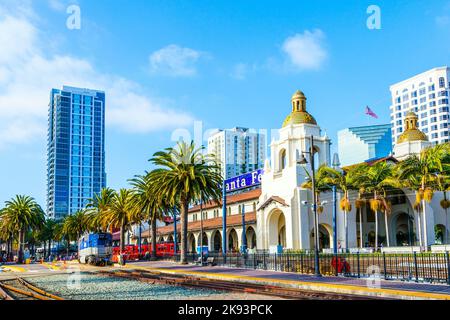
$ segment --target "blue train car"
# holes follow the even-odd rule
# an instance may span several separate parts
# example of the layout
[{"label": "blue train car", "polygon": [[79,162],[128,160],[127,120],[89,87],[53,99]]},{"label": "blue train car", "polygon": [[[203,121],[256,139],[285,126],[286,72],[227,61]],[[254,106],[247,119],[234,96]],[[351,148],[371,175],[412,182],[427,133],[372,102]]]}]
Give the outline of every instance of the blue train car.
[{"label": "blue train car", "polygon": [[81,237],[78,242],[78,261],[81,263],[96,265],[101,264],[101,265],[110,264],[112,261],[112,255],[113,251],[112,242],[112,234],[108,233],[89,233]]}]

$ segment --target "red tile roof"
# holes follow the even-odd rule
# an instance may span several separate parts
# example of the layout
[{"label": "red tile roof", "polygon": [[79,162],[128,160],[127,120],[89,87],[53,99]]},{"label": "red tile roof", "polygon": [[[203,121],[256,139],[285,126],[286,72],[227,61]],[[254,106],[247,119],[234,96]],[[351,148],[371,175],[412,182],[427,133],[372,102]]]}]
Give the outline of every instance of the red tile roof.
[{"label": "red tile roof", "polygon": [[284,199],[278,196],[272,196],[264,202],[259,208],[258,210],[263,208],[270,204],[273,201],[277,202],[284,206],[289,206],[285,201]]},{"label": "red tile roof", "polygon": [[[222,217],[216,217],[218,218],[208,219],[203,221],[203,229],[206,230],[221,228],[222,226]],[[238,214],[227,216],[227,227],[242,226],[242,215]],[[172,234],[174,230],[173,224],[157,228],[157,236]],[[249,224],[256,223],[256,212],[251,212],[245,213],[245,222]],[[197,221],[193,222],[188,222],[188,231],[199,231],[201,228],[201,221]],[[150,234],[150,230],[147,230],[142,233],[142,237],[149,237]],[[178,221],[177,226],[177,232],[181,232],[181,225]]]},{"label": "red tile roof", "polygon": [[[253,200],[257,200],[261,194],[261,189],[259,188],[257,189],[256,189],[241,193],[229,196],[226,197],[227,205],[234,204],[240,202],[255,199]],[[218,207],[217,203],[215,202],[208,202],[204,204],[203,205],[203,210],[205,210]],[[193,212],[197,212],[200,211],[200,207],[201,206],[197,205],[189,209],[189,213]],[[222,206],[220,202],[219,207]]]}]

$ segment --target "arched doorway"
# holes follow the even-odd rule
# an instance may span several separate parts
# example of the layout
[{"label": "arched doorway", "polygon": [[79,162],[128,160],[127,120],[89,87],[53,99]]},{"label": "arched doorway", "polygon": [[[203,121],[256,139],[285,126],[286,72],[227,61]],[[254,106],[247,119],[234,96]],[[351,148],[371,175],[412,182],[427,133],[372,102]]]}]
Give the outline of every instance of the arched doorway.
[{"label": "arched doorway", "polygon": [[217,252],[221,252],[222,250],[222,237],[220,233],[221,232],[217,230],[213,233],[212,237],[213,241],[212,246],[213,251]]},{"label": "arched doorway", "polygon": [[286,226],[285,217],[282,211],[276,208],[269,216],[267,225],[268,231],[268,246],[274,246],[281,245],[284,249],[286,246]]},{"label": "arched doorway", "polygon": [[250,249],[255,249],[256,247],[256,233],[253,227],[249,226],[251,227],[248,227],[246,232],[247,248]]},{"label": "arched doorway", "polygon": [[165,241],[163,236],[161,236],[158,241],[158,243],[164,243]]},{"label": "arched doorway", "polygon": [[414,234],[412,217],[405,213],[401,213],[396,216],[394,227],[395,233],[396,246],[409,246],[414,244]]},{"label": "arched doorway", "polygon": [[167,241],[169,242],[173,242],[174,240],[173,239],[173,235],[169,235]]},{"label": "arched doorway", "polygon": [[368,234],[368,247],[375,247],[375,233],[374,231],[370,231]]},{"label": "arched doorway", "polygon": [[231,229],[229,232],[228,239],[228,250],[237,252],[238,251],[239,251],[238,237],[237,233],[235,229]]},{"label": "arched doorway", "polygon": [[196,251],[196,244],[195,237],[191,232],[188,237],[188,251],[192,253],[195,253]]},{"label": "arched doorway", "polygon": [[446,229],[444,225],[440,224],[439,224],[435,226],[435,243],[438,244],[444,244],[445,240],[445,235]]},{"label": "arched doorway", "polygon": [[198,239],[197,242],[199,247],[202,243],[203,246],[208,246],[208,237],[206,233],[204,231],[203,234],[203,238],[202,240],[199,233]]},{"label": "arched doorway", "polygon": [[[320,224],[319,227],[319,240],[318,238],[319,244],[319,250],[326,249],[327,249],[331,247],[331,227],[325,224]],[[315,248],[315,244],[316,242],[314,234],[314,229],[312,229],[310,235],[311,250]]]}]

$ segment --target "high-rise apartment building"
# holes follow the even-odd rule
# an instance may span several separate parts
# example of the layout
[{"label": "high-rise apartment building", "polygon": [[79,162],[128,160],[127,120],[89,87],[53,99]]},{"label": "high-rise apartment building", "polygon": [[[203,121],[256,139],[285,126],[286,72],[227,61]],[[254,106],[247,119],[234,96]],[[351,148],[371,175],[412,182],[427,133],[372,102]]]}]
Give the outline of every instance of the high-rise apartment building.
[{"label": "high-rise apartment building", "polygon": [[218,130],[212,133],[208,139],[208,153],[216,155],[216,160],[220,166],[222,171],[222,176],[226,179],[246,173],[263,167],[266,156],[266,135],[246,128],[237,127],[232,129]]},{"label": "high-rise apartment building", "polygon": [[342,166],[346,166],[363,162],[370,159],[385,157],[392,153],[391,132],[391,127],[390,123],[385,125],[377,125],[354,127],[347,128],[338,132],[338,149],[339,157]]},{"label": "high-rise apartment building", "polygon": [[47,180],[47,213],[49,217],[60,219],[83,208],[93,196],[106,186],[105,159],[105,93],[101,91],[64,86],[62,90],[56,89],[51,90],[49,107]]},{"label": "high-rise apartment building", "polygon": [[410,110],[418,115],[418,128],[428,136],[429,141],[435,144],[449,141],[449,119],[450,115],[449,106],[450,67],[438,67],[430,70],[398,83],[391,86],[392,104],[390,108],[392,131],[392,144],[395,144],[404,129],[405,117]]}]

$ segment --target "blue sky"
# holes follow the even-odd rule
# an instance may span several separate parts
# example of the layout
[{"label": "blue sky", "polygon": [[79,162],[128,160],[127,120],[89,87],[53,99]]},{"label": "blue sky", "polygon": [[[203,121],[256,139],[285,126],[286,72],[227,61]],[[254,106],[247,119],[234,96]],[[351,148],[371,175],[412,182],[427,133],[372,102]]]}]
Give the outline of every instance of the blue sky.
[{"label": "blue sky", "polygon": [[[337,131],[349,126],[389,123],[389,85],[431,68],[450,64],[450,1],[426,1],[329,1],[204,1],[134,0],[130,1],[82,0],[38,0],[32,1],[0,0],[0,175],[0,203],[17,194],[30,194],[45,206],[46,170],[46,130],[48,97],[51,87],[60,87],[66,84],[105,90],[107,94],[107,171],[109,185],[114,188],[126,187],[128,178],[151,168],[148,160],[155,151],[173,144],[170,137],[176,128],[185,128],[193,133],[193,121],[201,121],[204,129],[240,126],[269,130],[279,128],[290,109],[290,97],[298,88],[308,96],[308,109],[335,143]],[[366,8],[373,3],[381,8],[381,30],[368,30]],[[66,27],[67,9],[71,5],[78,5],[81,11],[81,30],[71,30]],[[378,121],[363,115],[367,104],[379,115]]]}]

